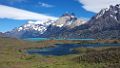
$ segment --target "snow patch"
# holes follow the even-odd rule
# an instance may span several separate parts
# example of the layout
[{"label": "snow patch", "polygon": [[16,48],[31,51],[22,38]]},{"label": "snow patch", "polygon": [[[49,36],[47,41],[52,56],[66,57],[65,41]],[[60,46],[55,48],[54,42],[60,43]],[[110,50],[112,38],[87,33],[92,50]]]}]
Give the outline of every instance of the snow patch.
[{"label": "snow patch", "polygon": [[29,30],[33,30],[38,31],[42,34],[46,31],[48,26],[54,22],[55,21],[49,20],[45,21],[27,21],[29,22],[25,24],[17,29],[17,31],[22,31]]},{"label": "snow patch", "polygon": [[100,12],[96,17],[97,20],[99,17],[103,16],[105,12],[109,10],[108,8],[104,8],[106,9],[102,9]]}]

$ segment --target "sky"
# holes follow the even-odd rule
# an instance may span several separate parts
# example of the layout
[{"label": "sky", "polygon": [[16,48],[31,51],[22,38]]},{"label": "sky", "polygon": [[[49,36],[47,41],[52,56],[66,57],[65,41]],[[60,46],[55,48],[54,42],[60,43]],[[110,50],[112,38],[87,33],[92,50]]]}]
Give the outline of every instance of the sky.
[{"label": "sky", "polygon": [[120,0],[0,0],[0,32],[4,32],[9,31],[22,25],[28,22],[29,21],[33,21],[31,20],[38,21],[45,21],[49,19],[54,19],[54,20],[58,18],[63,14],[67,12],[69,13],[73,13],[79,18],[81,18],[87,20],[89,19],[97,13],[102,9],[104,8],[108,8],[110,4],[111,5],[120,4]]}]

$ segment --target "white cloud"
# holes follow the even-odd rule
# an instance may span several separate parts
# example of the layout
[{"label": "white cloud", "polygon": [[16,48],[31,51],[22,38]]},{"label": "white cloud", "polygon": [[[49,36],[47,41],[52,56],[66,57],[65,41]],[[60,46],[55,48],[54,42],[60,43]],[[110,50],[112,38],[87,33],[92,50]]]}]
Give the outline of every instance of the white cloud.
[{"label": "white cloud", "polygon": [[95,12],[96,13],[100,11],[101,9],[106,8],[107,8],[111,5],[113,5],[120,4],[120,0],[78,0],[79,2],[83,4],[83,6],[82,7],[88,11]]},{"label": "white cloud", "polygon": [[55,6],[45,3],[39,2],[38,5],[41,5],[39,6],[50,8],[48,7],[53,7]]},{"label": "white cloud", "polygon": [[46,15],[37,13],[24,10],[20,9],[7,6],[1,5],[0,6],[0,18],[14,19],[17,20],[41,20],[39,21],[43,20],[42,21],[50,19],[54,20],[52,19],[58,19],[55,17]]}]

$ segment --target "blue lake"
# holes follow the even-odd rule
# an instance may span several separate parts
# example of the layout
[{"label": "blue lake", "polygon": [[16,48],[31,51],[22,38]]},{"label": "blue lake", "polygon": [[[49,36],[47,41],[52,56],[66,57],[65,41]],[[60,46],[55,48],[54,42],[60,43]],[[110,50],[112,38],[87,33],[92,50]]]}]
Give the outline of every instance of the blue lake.
[{"label": "blue lake", "polygon": [[34,41],[39,41],[50,40],[47,38],[27,38],[23,40]]},{"label": "blue lake", "polygon": [[43,48],[39,49],[28,49],[27,52],[29,54],[37,54],[44,55],[49,56],[47,55],[59,56],[71,54],[75,54],[75,52],[71,49],[81,47],[95,47],[108,46],[120,46],[120,44],[56,44],[56,47]]},{"label": "blue lake", "polygon": [[[51,39],[47,38],[27,38],[23,40],[34,41],[40,41],[51,40]],[[86,39],[65,39],[59,38],[61,39],[52,39],[53,40],[96,40],[94,39],[88,39],[90,38]]]}]

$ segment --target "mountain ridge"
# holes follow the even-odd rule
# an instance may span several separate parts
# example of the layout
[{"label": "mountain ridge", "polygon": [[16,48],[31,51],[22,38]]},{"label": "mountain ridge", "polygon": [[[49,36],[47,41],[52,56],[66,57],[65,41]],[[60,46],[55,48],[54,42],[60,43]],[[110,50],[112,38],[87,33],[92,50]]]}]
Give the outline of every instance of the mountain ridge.
[{"label": "mountain ridge", "polygon": [[[88,21],[87,22],[83,20],[77,18],[74,13],[67,13],[63,14],[60,18],[55,21],[47,26],[45,31],[42,33],[41,33],[38,31],[35,32],[35,31],[26,32],[22,34],[20,38],[35,37],[53,38],[87,38],[104,39],[109,39],[120,38],[120,4],[118,4],[114,6],[110,5],[110,7],[108,8],[103,9],[98,13],[94,16]],[[35,36],[36,35],[38,36]]]},{"label": "mountain ridge", "polygon": [[[119,39],[120,37],[120,4],[118,4],[114,6],[111,5],[110,8],[104,9],[102,9],[99,13],[94,16],[86,23],[82,25],[76,27],[64,33],[60,33],[62,34],[58,37],[71,38],[87,38],[102,39]],[[56,35],[55,37],[57,37]]]},{"label": "mountain ridge", "polygon": [[11,31],[5,33],[6,35],[19,38],[26,38],[29,37],[27,38],[32,37],[47,37],[51,35],[49,34],[58,33],[62,30],[65,29],[66,30],[67,29],[71,29],[75,27],[85,23],[85,21],[80,19],[76,19],[78,18],[72,13],[66,13],[62,15],[59,19],[55,20],[50,20],[42,22],[43,21],[28,21],[28,23],[26,23],[23,25],[19,27],[14,29]]}]

